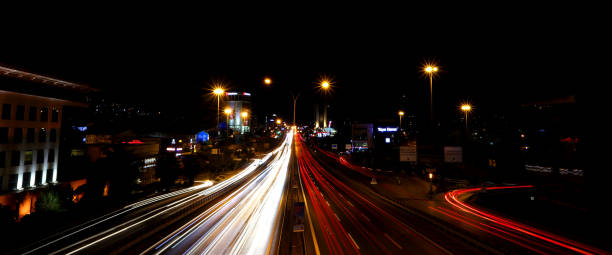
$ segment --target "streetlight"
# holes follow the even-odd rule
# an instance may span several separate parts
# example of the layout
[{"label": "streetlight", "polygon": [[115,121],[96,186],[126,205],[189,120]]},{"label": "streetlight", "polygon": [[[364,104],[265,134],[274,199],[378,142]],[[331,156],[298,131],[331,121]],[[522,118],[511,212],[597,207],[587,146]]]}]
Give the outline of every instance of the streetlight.
[{"label": "streetlight", "polygon": [[271,80],[270,78],[265,78],[264,80],[264,84],[269,85],[270,85],[272,81]]},{"label": "streetlight", "polygon": [[430,183],[430,192],[429,190],[430,197],[433,193],[432,185],[433,179],[433,174],[431,171],[428,175]]},{"label": "streetlight", "polygon": [[218,135],[220,134],[219,125],[219,121],[220,109],[219,111],[220,103],[220,94],[221,96],[224,92],[224,89],[221,87],[216,87],[215,89],[214,87],[213,93],[216,95],[217,99],[217,127]]},{"label": "streetlight", "polygon": [[471,105],[467,104],[462,104],[460,108],[463,111],[465,115],[465,119],[466,131],[467,133],[468,127],[468,115],[472,108]]},{"label": "streetlight", "polygon": [[434,65],[430,64],[427,64],[424,69],[425,72],[428,77],[429,75],[430,85],[430,120],[433,121],[433,84],[432,86],[433,81],[433,77],[438,71],[438,67]]},{"label": "streetlight", "polygon": [[225,108],[224,113],[225,113],[227,117],[226,118],[227,134],[229,137],[229,117],[232,112],[232,109],[228,107],[229,108]]},{"label": "streetlight", "polygon": [[276,124],[280,125],[281,124],[281,120],[280,119],[276,119]]},{"label": "streetlight", "polygon": [[399,121],[400,131],[402,130],[402,118],[404,115],[405,114],[403,110],[402,112],[401,109],[398,113],[399,117]]}]

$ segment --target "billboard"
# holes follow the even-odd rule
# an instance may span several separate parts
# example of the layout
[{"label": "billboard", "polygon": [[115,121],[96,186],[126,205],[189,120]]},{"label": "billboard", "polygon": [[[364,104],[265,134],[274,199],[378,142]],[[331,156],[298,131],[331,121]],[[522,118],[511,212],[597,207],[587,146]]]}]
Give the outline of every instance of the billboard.
[{"label": "billboard", "polygon": [[461,163],[462,161],[462,147],[458,146],[444,146],[444,162],[453,163]]},{"label": "billboard", "polygon": [[400,162],[417,162],[417,145],[416,141],[410,141],[405,145],[400,146],[399,155]]}]

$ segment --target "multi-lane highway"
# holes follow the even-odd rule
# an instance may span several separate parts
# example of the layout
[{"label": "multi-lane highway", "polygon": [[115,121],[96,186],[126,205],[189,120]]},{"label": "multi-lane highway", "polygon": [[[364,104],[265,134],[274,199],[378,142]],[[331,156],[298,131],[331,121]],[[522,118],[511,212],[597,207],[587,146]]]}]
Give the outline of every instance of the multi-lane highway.
[{"label": "multi-lane highway", "polygon": [[[359,247],[355,252],[370,254],[396,253],[447,253],[462,254],[467,253],[520,254],[609,254],[609,252],[507,218],[463,201],[470,195],[483,188],[472,188],[451,191],[437,196],[432,199],[415,200],[410,203],[400,203],[377,193],[363,180],[375,176],[365,168],[351,164],[343,158],[317,148],[317,153],[313,153],[306,146],[302,146],[302,162],[300,166],[305,169],[303,177],[307,182],[313,182],[306,187],[313,190],[311,199],[313,204],[319,203],[321,208],[317,218],[322,226],[323,237],[331,235],[346,236],[348,241],[338,238],[328,243],[330,253],[337,253],[336,247],[345,247],[352,242],[354,247]],[[489,191],[534,188],[530,184],[519,186],[501,186],[484,188]],[[399,236],[392,233],[402,233],[403,228],[409,229],[416,238],[403,239]],[[372,226],[363,223],[373,219],[377,222]]]},{"label": "multi-lane highway", "polygon": [[357,182],[337,172],[343,166],[334,166],[335,170],[331,170],[330,165],[325,163],[322,157],[317,158],[313,157],[311,150],[305,145],[301,138],[297,138],[297,154],[300,173],[314,225],[314,231],[322,254],[441,254],[464,253],[479,253],[479,250],[451,235],[445,234],[425,221],[394,205],[389,201],[367,189]]},{"label": "multi-lane highway", "polygon": [[13,252],[21,254],[61,254],[164,253],[207,253],[211,254],[230,253],[264,253],[271,250],[277,244],[277,225],[281,217],[278,210],[285,183],[293,136],[288,135],[280,146],[260,159],[253,162],[237,174],[222,182],[212,185],[207,183],[150,198],[134,203],[95,219],[66,230]]}]

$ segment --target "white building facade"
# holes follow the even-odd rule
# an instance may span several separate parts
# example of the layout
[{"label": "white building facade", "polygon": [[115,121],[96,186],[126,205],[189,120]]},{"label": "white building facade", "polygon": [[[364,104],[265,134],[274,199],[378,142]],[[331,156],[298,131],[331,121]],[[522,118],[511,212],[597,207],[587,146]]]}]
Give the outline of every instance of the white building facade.
[{"label": "white building facade", "polygon": [[62,107],[72,102],[64,100],[0,90],[0,183],[1,191],[16,191],[33,188],[57,182],[58,174],[58,156],[60,141],[62,113]]}]

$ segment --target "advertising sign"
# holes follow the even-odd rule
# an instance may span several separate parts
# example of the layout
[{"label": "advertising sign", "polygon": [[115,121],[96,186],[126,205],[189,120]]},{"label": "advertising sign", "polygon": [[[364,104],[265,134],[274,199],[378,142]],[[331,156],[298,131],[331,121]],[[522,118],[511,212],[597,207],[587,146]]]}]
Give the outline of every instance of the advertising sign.
[{"label": "advertising sign", "polygon": [[458,146],[444,146],[444,162],[453,163],[461,163],[462,161],[462,147]]},{"label": "advertising sign", "polygon": [[417,162],[417,145],[416,141],[409,141],[406,145],[400,146],[400,152],[399,150],[400,156],[400,161],[403,162]]},{"label": "advertising sign", "polygon": [[332,150],[337,150],[337,144],[332,144],[331,146]]}]

